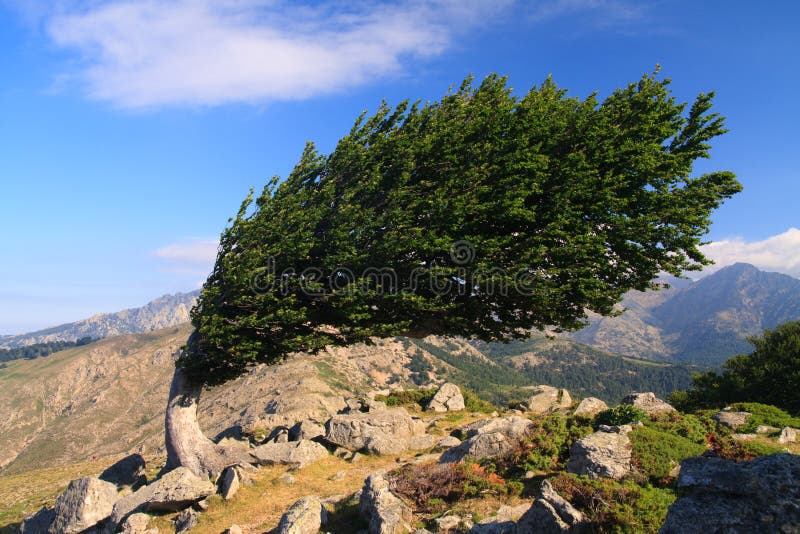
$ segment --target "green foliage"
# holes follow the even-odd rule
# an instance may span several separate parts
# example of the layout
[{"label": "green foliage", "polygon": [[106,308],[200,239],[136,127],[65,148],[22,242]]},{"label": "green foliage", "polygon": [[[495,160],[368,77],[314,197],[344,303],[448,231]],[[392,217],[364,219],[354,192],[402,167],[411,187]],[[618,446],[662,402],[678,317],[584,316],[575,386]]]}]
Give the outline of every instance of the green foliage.
[{"label": "green foliage", "polygon": [[616,426],[629,424],[638,421],[645,421],[649,419],[647,414],[642,410],[634,406],[625,404],[622,404],[603,411],[596,415],[594,420],[595,428],[601,425]]},{"label": "green foliage", "polygon": [[436,388],[422,388],[414,390],[402,390],[392,391],[388,396],[378,395],[374,396],[376,400],[385,402],[388,406],[407,406],[417,404],[423,407],[428,404],[436,392]]},{"label": "green foliage", "polygon": [[577,418],[568,418],[558,414],[551,414],[532,421],[534,425],[528,433],[527,437],[521,441],[512,453],[497,463],[505,473],[548,472],[559,467],[563,467],[568,458],[570,446],[577,440],[593,432],[593,428]]},{"label": "green foliage", "polygon": [[[255,363],[276,363],[292,352],[315,352],[326,346],[368,342],[371,337],[449,335],[493,341],[527,337],[530,329],[551,326],[574,330],[584,324],[587,310],[609,315],[627,290],[653,288],[653,280],[661,271],[677,275],[709,263],[699,249],[712,210],[742,188],[729,171],[691,177],[695,160],[709,157],[710,141],[725,132],[722,116],[711,112],[713,94],[700,94],[689,109],[671,96],[668,80],[660,80],[653,74],[614,92],[601,102],[593,94],[583,100],[570,97],[550,79],[516,98],[502,76],[490,75],[476,88],[469,79],[438,102],[422,105],[403,102],[393,109],[384,103],[372,117],[362,116],[329,156],[322,155],[309,143],[287,180],[273,179],[255,199],[251,192],[222,235],[215,265],[191,314],[195,331],[179,363],[194,380],[215,384],[233,378]],[[456,243],[472,245],[465,255],[450,254]],[[391,268],[389,280],[373,269]]]},{"label": "green foliage", "polygon": [[74,341],[59,341],[40,343],[9,349],[0,349],[0,362],[4,362],[19,359],[34,359],[47,356],[53,353],[73,347],[85,345],[93,341],[91,337],[84,337]]},{"label": "green foliage", "polygon": [[661,485],[670,483],[672,479],[670,472],[684,459],[702,454],[706,450],[705,446],[692,441],[684,437],[649,426],[637,428],[629,434],[632,444],[633,461],[638,471],[652,482]]},{"label": "green foliage", "polygon": [[465,406],[465,410],[470,412],[489,413],[496,411],[496,406],[480,398],[479,396],[469,389],[462,387],[461,391],[464,398]]},{"label": "green foliage", "polygon": [[779,429],[786,427],[800,428],[800,417],[793,417],[785,411],[770,405],[752,402],[745,403],[737,403],[731,406],[734,411],[743,411],[753,414],[748,423],[737,429],[737,432],[744,433],[754,433],[757,427],[762,425],[775,427]]},{"label": "green foliage", "polygon": [[592,532],[607,533],[656,533],[663,523],[670,505],[675,501],[676,497],[672,489],[647,486],[640,486],[629,480],[619,482],[609,479],[590,480],[588,477],[562,473],[550,479],[555,490],[586,515]]},{"label": "green foliage", "polygon": [[715,431],[717,427],[716,423],[708,417],[700,417],[696,415],[672,413],[665,417],[660,418],[654,421],[646,421],[647,425],[662,431],[687,439],[696,444],[705,445],[707,435]]},{"label": "green foliage", "polygon": [[755,349],[751,354],[735,356],[723,364],[723,373],[710,372],[694,376],[692,389],[686,392],[676,393],[673,397],[683,409],[692,409],[700,407],[718,407],[736,402],[761,402],[779,407],[793,414],[800,414],[800,320],[783,324],[772,330],[765,330],[761,336],[749,338]]}]

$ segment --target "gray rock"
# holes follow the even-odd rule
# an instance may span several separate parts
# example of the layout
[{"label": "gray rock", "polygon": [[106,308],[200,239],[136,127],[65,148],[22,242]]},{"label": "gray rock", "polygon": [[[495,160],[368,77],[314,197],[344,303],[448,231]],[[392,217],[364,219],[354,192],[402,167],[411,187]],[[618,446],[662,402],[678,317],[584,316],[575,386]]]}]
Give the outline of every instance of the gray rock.
[{"label": "gray rock", "polygon": [[737,430],[742,426],[748,423],[753,414],[748,412],[730,411],[723,410],[712,415],[712,419],[733,430]]},{"label": "gray rock", "polygon": [[353,451],[363,449],[378,454],[395,454],[406,449],[409,438],[424,433],[424,425],[412,419],[406,410],[402,408],[395,408],[380,411],[364,413],[358,412],[333,416],[326,424],[326,440],[332,443]]},{"label": "gray rock", "polygon": [[144,458],[139,454],[132,454],[121,459],[106,469],[99,475],[98,479],[114,484],[118,487],[123,487],[128,486],[135,490],[147,483],[147,479],[145,474],[146,464]]},{"label": "gray rock", "polygon": [[567,390],[561,389],[546,385],[540,385],[532,389],[533,395],[524,403],[527,407],[527,411],[536,414],[543,414],[562,409],[569,409],[572,404],[571,396]]},{"label": "gray rock", "polygon": [[800,532],[800,456],[781,453],[736,463],[717,458],[695,457],[683,461],[677,483],[682,495],[669,509],[665,522],[660,531],[664,534],[680,533],[755,532]]},{"label": "gray rock", "polygon": [[231,466],[224,470],[220,479],[220,495],[226,500],[233,498],[240,488],[239,476],[235,467]]},{"label": "gray rock", "polygon": [[499,509],[494,517],[484,519],[473,525],[468,531],[472,534],[513,534],[516,530],[516,522],[525,514],[530,506],[524,504],[517,507],[503,506]]},{"label": "gray rock", "polygon": [[433,436],[428,434],[420,434],[422,435],[413,436],[408,440],[407,445],[408,449],[417,451],[422,450],[430,449],[437,445],[440,440],[437,436]]},{"label": "gray rock", "polygon": [[755,440],[758,436],[757,434],[751,433],[746,434],[742,433],[735,433],[731,435],[731,438],[738,441],[750,441]]},{"label": "gray rock", "polygon": [[555,491],[549,481],[545,479],[541,489],[542,497],[536,500],[520,519],[516,525],[515,534],[527,534],[534,532],[546,534],[568,532],[575,533],[589,531],[585,516]]},{"label": "gray rock", "polygon": [[242,534],[242,530],[240,526],[233,524],[225,531],[225,534]]},{"label": "gray rock", "polygon": [[96,478],[84,477],[70,482],[67,488],[57,499],[53,509],[54,517],[47,532],[53,534],[71,534],[81,532],[94,526],[111,515],[114,504],[117,499],[117,487],[113,484]]},{"label": "gray rock", "polygon": [[264,443],[285,443],[289,441],[289,429],[285,426],[278,426],[272,430],[268,437],[264,441]]},{"label": "gray rock", "polygon": [[191,508],[188,508],[181,511],[175,519],[175,530],[176,534],[181,534],[190,530],[197,525],[200,513]]},{"label": "gray rock", "polygon": [[36,513],[23,519],[18,530],[20,534],[41,534],[47,532],[55,517],[54,510],[43,507]]},{"label": "gray rock", "polygon": [[311,419],[306,419],[299,422],[293,426],[290,430],[289,436],[291,441],[297,441],[305,439],[308,440],[324,437],[325,433],[325,426]]},{"label": "gray rock", "polygon": [[451,383],[446,383],[440,386],[428,404],[426,410],[438,412],[457,411],[465,410],[465,404],[463,396],[458,386]]},{"label": "gray rock", "polygon": [[592,418],[599,413],[608,409],[608,405],[602,400],[592,397],[587,397],[580,402],[573,414],[574,416],[588,418]]},{"label": "gray rock", "polygon": [[796,443],[798,438],[798,433],[800,433],[800,430],[789,427],[786,427],[782,430],[778,440],[780,444]]},{"label": "gray rock", "polygon": [[114,505],[109,523],[117,525],[132,513],[143,511],[164,511],[168,512],[181,510],[217,492],[215,485],[205,479],[201,479],[186,467],[178,467],[164,475],[159,479],[118,500]]},{"label": "gray rock", "polygon": [[291,474],[290,473],[286,473],[279,477],[280,481],[288,485],[292,485],[296,482],[296,478]]},{"label": "gray rock", "polygon": [[498,418],[479,421],[463,428],[468,438],[460,444],[447,450],[441,455],[440,463],[451,463],[464,461],[468,459],[480,459],[497,457],[507,453],[514,449],[520,440],[524,438],[533,425],[532,421],[518,416],[512,416],[505,418]]},{"label": "gray rock", "polygon": [[148,529],[147,527],[151,518],[149,515],[142,513],[136,513],[129,516],[122,524],[121,529],[122,534],[156,534],[159,529]]},{"label": "gray rock", "polygon": [[277,464],[290,465],[301,467],[320,460],[328,456],[328,451],[321,445],[308,439],[295,442],[275,443],[268,443],[257,447],[251,451],[252,456],[257,459],[258,463],[264,465],[273,465]]},{"label": "gray rock", "polygon": [[327,522],[327,513],[325,508],[319,499],[315,497],[306,497],[294,503],[281,518],[275,534],[317,534],[320,530],[321,526]]},{"label": "gray rock", "polygon": [[632,447],[628,434],[631,428],[626,425],[614,431],[599,431],[573,443],[570,449],[570,455],[567,465],[567,471],[580,475],[586,475],[594,479],[603,477],[607,478],[620,479],[631,471]]},{"label": "gray rock", "polygon": [[657,415],[676,411],[674,407],[662,400],[657,398],[654,393],[650,392],[644,393],[633,393],[627,396],[622,400],[621,404],[625,404],[632,405],[642,410],[649,415]]},{"label": "gray rock", "polygon": [[456,530],[462,522],[462,517],[455,515],[448,515],[433,519],[436,526],[436,532],[439,533],[451,532]]},{"label": "gray rock", "polygon": [[453,436],[445,436],[438,441],[435,448],[441,449],[445,449],[453,447],[456,447],[461,444],[461,440]]},{"label": "gray rock", "polygon": [[759,425],[756,429],[756,433],[759,434],[770,434],[778,432],[780,429],[771,426],[765,425]]},{"label": "gray rock", "polygon": [[390,491],[388,482],[382,475],[374,474],[367,478],[360,497],[360,511],[363,518],[369,522],[369,534],[404,534],[410,532],[413,518],[411,509],[400,499]]}]

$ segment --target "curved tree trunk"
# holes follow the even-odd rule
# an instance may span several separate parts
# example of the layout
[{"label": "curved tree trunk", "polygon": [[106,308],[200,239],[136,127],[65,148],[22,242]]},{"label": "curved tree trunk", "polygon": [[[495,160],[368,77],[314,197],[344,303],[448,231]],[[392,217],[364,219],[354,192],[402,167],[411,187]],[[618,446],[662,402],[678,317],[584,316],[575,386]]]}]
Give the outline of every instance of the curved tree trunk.
[{"label": "curved tree trunk", "polygon": [[167,462],[164,470],[168,471],[180,466],[186,467],[199,476],[216,479],[226,467],[247,461],[243,452],[223,447],[214,443],[203,434],[197,419],[197,408],[202,388],[192,383],[181,368],[176,365],[171,386],[165,416],[165,438],[167,453]]}]

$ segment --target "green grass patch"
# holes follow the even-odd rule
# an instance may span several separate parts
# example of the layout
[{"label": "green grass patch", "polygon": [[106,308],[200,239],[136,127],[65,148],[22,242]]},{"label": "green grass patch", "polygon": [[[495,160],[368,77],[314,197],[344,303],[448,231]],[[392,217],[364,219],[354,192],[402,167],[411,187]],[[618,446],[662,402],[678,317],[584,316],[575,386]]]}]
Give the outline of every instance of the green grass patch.
[{"label": "green grass patch", "polygon": [[633,462],[639,472],[651,482],[662,486],[670,484],[674,479],[670,474],[681,461],[687,458],[700,455],[706,450],[705,446],[694,442],[684,437],[649,426],[644,426],[636,429],[629,434],[632,444]]},{"label": "green grass patch", "polygon": [[786,427],[800,428],[800,417],[794,417],[785,411],[774,406],[758,403],[738,403],[731,406],[733,410],[749,412],[752,416],[747,424],[737,430],[737,432],[744,433],[750,433],[754,432],[758,426],[763,425],[775,427],[780,429]]}]

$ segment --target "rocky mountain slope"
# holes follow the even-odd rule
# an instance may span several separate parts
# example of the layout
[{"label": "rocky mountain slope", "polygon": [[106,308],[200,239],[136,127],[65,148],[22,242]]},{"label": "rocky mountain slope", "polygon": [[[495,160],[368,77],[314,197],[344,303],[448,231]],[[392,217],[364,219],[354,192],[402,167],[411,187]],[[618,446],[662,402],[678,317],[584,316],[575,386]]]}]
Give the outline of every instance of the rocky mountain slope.
[{"label": "rocky mountain slope", "polygon": [[696,282],[668,280],[674,286],[667,291],[642,293],[630,292],[622,303],[628,309],[619,317],[606,318],[594,317],[590,326],[570,336],[574,339],[611,352],[639,358],[668,360],[707,365],[718,365],[736,354],[751,352],[752,348],[745,338],[782,323],[800,318],[800,280],[782,274],[763,272],[748,264],[739,263],[722,269]]},{"label": "rocky mountain slope", "polygon": [[101,313],[86,319],[20,335],[0,336],[0,348],[9,348],[55,341],[73,341],[88,336],[94,339],[103,338],[116,335],[147,332],[181,324],[189,321],[189,313],[200,291],[194,291],[187,293],[177,293],[160,297],[139,308],[133,308],[113,313]]}]

